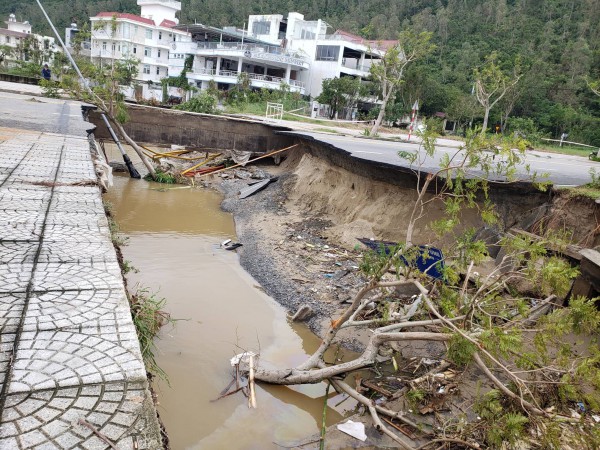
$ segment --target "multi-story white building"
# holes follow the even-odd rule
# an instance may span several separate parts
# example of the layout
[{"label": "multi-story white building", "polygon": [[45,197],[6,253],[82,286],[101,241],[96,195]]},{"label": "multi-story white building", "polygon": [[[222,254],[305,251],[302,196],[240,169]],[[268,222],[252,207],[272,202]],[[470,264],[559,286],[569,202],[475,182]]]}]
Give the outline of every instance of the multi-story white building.
[{"label": "multi-story white building", "polygon": [[[285,18],[281,15],[250,15],[247,30],[238,30],[234,28],[219,29],[199,24],[178,26],[177,29],[189,32],[190,36],[177,45],[171,56],[177,55],[181,61],[188,55],[194,55],[194,63],[191,71],[187,73],[188,80],[204,89],[212,79],[222,88],[235,84],[240,73],[247,72],[252,87],[276,89],[283,82],[287,83],[291,90],[315,97],[322,91],[322,81],[327,78],[350,76],[366,79],[369,75],[370,65],[379,61],[392,41],[381,43],[369,41],[342,31],[328,33],[331,28],[323,20],[305,21],[302,14],[292,12]],[[184,65],[172,61],[173,75],[179,74]]]},{"label": "multi-story white building", "polygon": [[[8,20],[4,22],[7,24],[7,28],[0,28],[0,44],[12,48],[12,53],[6,60],[16,60],[31,61],[35,52],[38,59],[40,64],[51,62],[53,55],[56,51],[60,51],[55,44],[55,39],[52,37],[44,36],[32,33],[32,25],[27,21],[21,22],[17,20],[15,14],[10,14]],[[27,40],[31,40],[29,47],[25,44]]]},{"label": "multi-story white building", "polygon": [[[138,0],[137,4],[141,7],[141,15],[137,15],[126,13],[102,12],[91,18],[91,57],[98,61],[114,59],[122,59],[133,58],[139,60],[137,80],[141,81],[159,83],[162,79],[170,75],[169,68],[170,53],[174,44],[187,37],[187,32],[174,29],[178,22],[175,14],[181,10],[181,3],[173,0]],[[148,89],[141,87],[145,91],[137,93],[147,98],[152,97],[154,93],[144,92]],[[116,27],[113,31],[113,17]]]},{"label": "multi-story white building", "polygon": [[187,56],[194,56],[193,68],[186,74],[188,81],[204,90],[212,79],[220,89],[227,89],[236,83],[240,74],[245,72],[252,88],[279,89],[282,83],[289,85],[292,92],[306,93],[305,85],[301,78],[310,68],[310,62],[307,56],[301,52],[289,50],[275,44],[258,39],[232,27],[220,29],[197,24],[177,27],[190,33],[190,37],[185,41],[177,42],[171,55],[172,61],[173,75],[178,75],[183,68],[183,62]]},{"label": "multi-story white building", "polygon": [[[71,53],[75,53],[75,41],[77,36],[81,31],[78,27],[76,23],[71,23],[70,27],[65,28],[65,36],[64,43],[66,47]],[[78,53],[82,56],[91,56],[91,40],[87,39],[79,43]]]},{"label": "multi-story white building", "polygon": [[[184,69],[186,61],[191,62],[185,74],[189,83],[205,90],[211,81],[216,83],[219,89],[225,90],[236,84],[241,74],[245,74],[252,88],[279,89],[284,82],[291,91],[315,97],[321,93],[323,80],[327,78],[350,76],[367,79],[371,65],[380,60],[391,41],[380,43],[366,40],[342,31],[331,32],[331,27],[322,20],[306,21],[301,13],[290,12],[286,18],[282,15],[253,15],[249,17],[247,30],[226,27],[221,29],[201,24],[179,25],[175,14],[181,9],[181,2],[170,0],[138,0],[137,4],[141,7],[141,15],[122,13],[103,12],[91,18],[92,24],[91,57],[97,59],[123,59],[132,56],[140,61],[137,79],[141,81],[157,82],[168,76],[179,76]],[[144,87],[144,98],[157,96]],[[112,30],[112,17],[116,20],[116,30]]]}]

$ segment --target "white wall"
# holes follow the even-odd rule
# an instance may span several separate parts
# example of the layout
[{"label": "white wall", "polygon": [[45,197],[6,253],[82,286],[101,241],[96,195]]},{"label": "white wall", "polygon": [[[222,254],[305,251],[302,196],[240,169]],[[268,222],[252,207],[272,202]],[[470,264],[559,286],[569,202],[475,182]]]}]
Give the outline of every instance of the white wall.
[{"label": "white wall", "polygon": [[165,19],[173,21],[177,23],[179,22],[175,15],[178,10],[173,8],[168,7],[163,5],[141,5],[141,16],[143,17],[152,19],[158,26]]}]

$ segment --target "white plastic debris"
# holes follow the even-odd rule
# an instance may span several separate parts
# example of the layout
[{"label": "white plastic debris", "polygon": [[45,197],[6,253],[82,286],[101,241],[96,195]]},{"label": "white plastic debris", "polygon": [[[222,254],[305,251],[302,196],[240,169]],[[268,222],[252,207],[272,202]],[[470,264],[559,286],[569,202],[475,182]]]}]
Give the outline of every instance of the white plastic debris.
[{"label": "white plastic debris", "polygon": [[249,351],[247,352],[241,353],[231,358],[230,361],[231,366],[234,367],[239,364],[241,363],[239,362],[249,363],[249,361],[250,357],[254,357],[258,356],[253,352]]},{"label": "white plastic debris", "polygon": [[224,241],[221,244],[221,246],[224,246],[228,244],[233,240],[230,239],[228,239]]},{"label": "white plastic debris", "polygon": [[367,438],[365,431],[365,427],[363,423],[359,422],[355,422],[348,420],[347,422],[337,425],[337,429],[355,438],[364,442]]},{"label": "white plastic debris", "polygon": [[596,415],[592,415],[593,420],[597,423],[600,423],[600,416]]}]

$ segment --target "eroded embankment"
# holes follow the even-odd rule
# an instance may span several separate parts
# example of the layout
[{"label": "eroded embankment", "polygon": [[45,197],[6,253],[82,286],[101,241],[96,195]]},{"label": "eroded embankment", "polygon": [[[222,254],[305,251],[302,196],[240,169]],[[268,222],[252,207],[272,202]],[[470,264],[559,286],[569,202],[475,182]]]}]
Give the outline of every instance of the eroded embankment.
[{"label": "eroded embankment", "polygon": [[[406,229],[417,197],[416,188],[417,178],[410,172],[397,167],[383,165],[355,158],[342,151],[314,142],[306,144],[304,152],[291,153],[284,165],[294,176],[285,188],[288,198],[300,211],[326,217],[335,224],[327,231],[327,237],[348,245],[354,245],[356,237],[362,236],[402,242],[406,236]],[[490,193],[491,200],[497,205],[500,221],[498,229],[506,229],[536,220],[541,211],[545,212],[551,203],[553,195],[536,190],[527,184],[493,186]],[[433,200],[425,208],[423,217],[416,223],[415,236],[417,243],[439,243],[429,225],[445,216],[445,205],[430,193],[426,200]],[[483,226],[478,208],[462,210],[460,233],[471,227],[478,229]],[[443,240],[448,241],[454,239],[455,235],[448,235]]]},{"label": "eroded embankment", "polygon": [[[279,182],[272,184],[263,192],[244,200],[239,200],[236,195],[245,182],[238,180],[223,181],[221,187],[227,196],[223,207],[235,214],[238,235],[244,246],[239,250],[241,263],[261,284],[269,295],[293,312],[302,305],[309,305],[315,312],[309,324],[317,334],[345,307],[361,280],[359,269],[362,249],[357,247],[357,236],[403,242],[406,229],[416,196],[416,179],[412,173],[354,158],[343,151],[311,141],[291,150],[281,166],[262,167],[275,175],[279,175]],[[574,230],[574,242],[591,247],[597,240],[598,208],[592,200],[574,199],[558,192],[540,192],[525,184],[493,186],[490,196],[497,206],[500,218],[498,232],[516,227],[536,232],[547,226]],[[415,230],[415,243],[451,244],[457,235],[447,235],[440,243],[429,227],[431,221],[444,217],[444,205],[435,199],[427,207]],[[460,232],[468,228],[482,229],[483,223],[475,207],[462,212]],[[499,235],[493,231],[492,239]]]}]

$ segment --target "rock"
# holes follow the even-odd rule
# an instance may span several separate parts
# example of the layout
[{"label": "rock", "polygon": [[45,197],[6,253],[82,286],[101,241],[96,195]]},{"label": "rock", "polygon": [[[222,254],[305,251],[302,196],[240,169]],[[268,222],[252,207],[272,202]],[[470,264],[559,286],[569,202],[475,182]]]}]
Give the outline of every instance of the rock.
[{"label": "rock", "polygon": [[312,307],[306,304],[302,304],[292,318],[292,321],[304,321],[311,317],[314,313]]},{"label": "rock", "polygon": [[117,161],[110,161],[109,164],[110,168],[111,166],[113,170],[113,172],[128,172],[127,165],[126,167],[125,163]]},{"label": "rock", "polygon": [[268,178],[268,176],[264,170],[255,168],[251,176],[252,179],[263,179]]},{"label": "rock", "polygon": [[251,178],[252,174],[249,172],[245,170],[235,170],[234,172],[234,176],[237,178],[244,180]]}]

